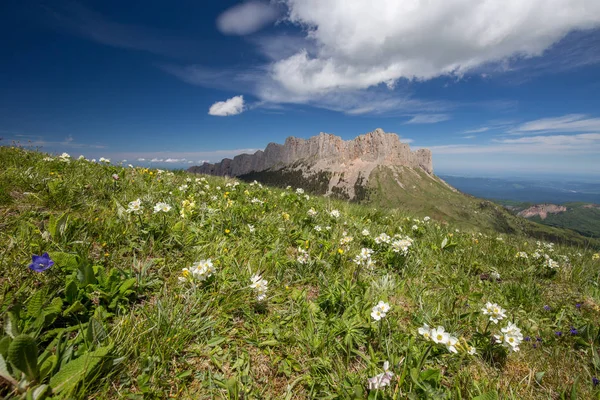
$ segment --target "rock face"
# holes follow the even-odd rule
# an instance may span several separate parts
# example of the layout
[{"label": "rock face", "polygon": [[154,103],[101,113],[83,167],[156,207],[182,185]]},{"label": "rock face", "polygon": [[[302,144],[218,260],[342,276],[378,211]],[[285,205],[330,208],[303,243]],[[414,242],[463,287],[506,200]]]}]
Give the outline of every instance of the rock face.
[{"label": "rock face", "polygon": [[189,168],[190,172],[224,176],[239,176],[254,172],[287,168],[301,164],[305,174],[310,175],[320,171],[328,171],[332,173],[330,188],[343,186],[350,198],[354,197],[354,185],[360,178],[362,183],[366,182],[372,170],[378,165],[399,166],[422,169],[433,176],[433,169],[431,153],[429,149],[410,150],[408,144],[402,143],[396,134],[386,133],[380,128],[374,131],[360,136],[346,142],[336,135],[322,133],[307,140],[288,136],[284,144],[269,143],[264,151],[258,151],[253,154],[242,154],[230,159],[223,159],[220,163],[211,164],[207,163]]},{"label": "rock face", "polygon": [[563,206],[551,204],[538,204],[540,205],[535,205],[519,212],[518,215],[526,218],[530,218],[538,215],[542,220],[546,218],[549,213],[556,214],[567,211],[567,208]]}]

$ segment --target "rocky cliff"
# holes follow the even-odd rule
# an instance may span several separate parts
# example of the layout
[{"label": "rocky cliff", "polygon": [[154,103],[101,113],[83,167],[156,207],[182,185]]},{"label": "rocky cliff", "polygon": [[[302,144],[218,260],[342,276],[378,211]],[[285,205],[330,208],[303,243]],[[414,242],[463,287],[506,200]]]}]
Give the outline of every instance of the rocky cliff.
[{"label": "rocky cliff", "polygon": [[538,204],[521,211],[517,215],[527,218],[533,217],[537,215],[543,220],[547,218],[548,214],[556,214],[568,211],[565,206],[550,204]]},{"label": "rocky cliff", "polygon": [[329,191],[336,187],[345,190],[349,198],[354,198],[354,186],[357,181],[366,182],[372,170],[377,166],[398,166],[423,169],[428,175],[433,175],[433,169],[431,153],[428,149],[410,150],[408,144],[402,143],[396,134],[386,133],[380,128],[375,131],[359,136],[352,140],[345,141],[335,135],[323,133],[306,140],[289,136],[283,145],[274,143],[268,144],[264,151],[258,151],[253,154],[242,154],[231,159],[227,158],[218,163],[191,167],[190,172],[225,176],[240,176],[255,172],[288,168],[302,169],[303,173],[308,176],[323,171],[331,172]]}]

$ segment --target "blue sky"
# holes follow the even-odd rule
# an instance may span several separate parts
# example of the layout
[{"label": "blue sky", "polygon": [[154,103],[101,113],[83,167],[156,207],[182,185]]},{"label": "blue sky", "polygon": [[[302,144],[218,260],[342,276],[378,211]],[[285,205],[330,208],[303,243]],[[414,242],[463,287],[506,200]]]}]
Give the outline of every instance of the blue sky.
[{"label": "blue sky", "polygon": [[66,1],[8,0],[0,16],[0,137],[5,145],[14,140],[48,151],[139,164],[178,168],[262,149],[270,142],[283,142],[287,136],[309,137],[325,131],[349,139],[379,127],[398,134],[414,148],[432,148],[436,172],[468,175],[557,173],[600,177],[600,3],[596,0],[444,0],[420,1],[354,0],[351,8],[345,0],[220,1]]}]

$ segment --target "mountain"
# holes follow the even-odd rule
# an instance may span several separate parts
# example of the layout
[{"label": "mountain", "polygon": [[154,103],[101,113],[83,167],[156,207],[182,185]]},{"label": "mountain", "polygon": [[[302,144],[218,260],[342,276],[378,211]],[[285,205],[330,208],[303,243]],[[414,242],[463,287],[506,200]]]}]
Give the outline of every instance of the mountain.
[{"label": "mountain", "polygon": [[314,194],[320,194],[356,202],[367,203],[377,207],[401,209],[423,217],[428,216],[443,223],[450,223],[463,229],[491,231],[510,234],[518,233],[546,240],[569,242],[585,245],[590,241],[574,232],[541,225],[515,215],[499,205],[462,193],[434,174],[431,150],[425,149],[411,151],[409,145],[401,142],[398,135],[378,129],[346,142],[338,136],[323,133],[305,140],[289,136],[283,145],[270,142],[265,150],[250,154],[244,154],[213,164],[207,163],[189,168],[189,172],[223,176],[234,176],[246,181],[258,181],[271,186],[302,188]]},{"label": "mountain", "polygon": [[577,202],[570,202],[559,205],[551,204],[542,204],[532,205],[529,203],[504,202],[507,209],[516,214],[538,223],[554,227],[570,229],[584,236],[595,238],[600,238],[600,205]]}]

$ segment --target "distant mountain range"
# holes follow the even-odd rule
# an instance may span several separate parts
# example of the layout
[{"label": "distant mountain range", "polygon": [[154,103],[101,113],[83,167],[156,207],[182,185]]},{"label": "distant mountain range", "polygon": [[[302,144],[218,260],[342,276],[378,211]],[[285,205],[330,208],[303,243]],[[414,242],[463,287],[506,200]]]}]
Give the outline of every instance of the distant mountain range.
[{"label": "distant mountain range", "polygon": [[233,176],[248,181],[256,180],[270,186],[302,188],[310,192],[370,204],[376,207],[405,209],[420,216],[429,216],[439,221],[451,223],[464,229],[506,233],[519,233],[547,240],[585,244],[591,241],[574,232],[541,225],[515,215],[500,205],[461,192],[433,173],[432,153],[426,149],[413,151],[394,134],[377,129],[347,142],[336,136],[323,133],[305,140],[292,137],[287,138],[284,145],[270,143],[265,150],[250,154],[244,154],[213,164],[207,163],[189,168],[188,172]]}]

